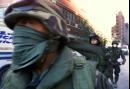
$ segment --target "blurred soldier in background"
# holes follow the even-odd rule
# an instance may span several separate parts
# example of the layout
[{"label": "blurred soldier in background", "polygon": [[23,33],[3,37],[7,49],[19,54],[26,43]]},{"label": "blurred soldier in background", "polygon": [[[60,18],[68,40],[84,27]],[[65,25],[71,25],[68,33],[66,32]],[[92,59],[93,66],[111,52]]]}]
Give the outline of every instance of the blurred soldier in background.
[{"label": "blurred soldier in background", "polygon": [[[100,47],[103,52],[104,53],[100,55],[102,55],[102,58],[98,59],[99,58],[93,58],[98,62],[97,69],[101,72],[103,73],[105,69],[104,67],[105,65],[105,61],[104,56],[105,58],[105,52],[106,48],[105,47],[101,42],[101,38],[97,35],[96,34],[91,36],[90,37],[90,44]],[[98,60],[96,60],[96,59],[97,59]]]},{"label": "blurred soldier in background", "polygon": [[101,38],[97,35],[93,35],[91,36],[90,37],[90,44],[97,46],[99,46],[102,50],[103,51],[102,58],[98,59],[99,58],[93,58],[97,61],[97,65],[96,78],[96,85],[95,89],[113,89],[113,87],[109,81],[108,80],[106,76],[107,75],[103,75],[105,74],[106,66],[106,60],[108,56],[107,53],[107,48],[105,47],[106,45],[102,43],[101,42]]},{"label": "blurred soldier in background", "polygon": [[[113,41],[112,43],[112,47],[109,47],[107,50],[107,54],[108,54],[106,62],[107,62],[106,66],[107,64],[106,72],[107,73],[105,73],[107,77],[109,77],[114,85],[115,88],[117,88],[117,84],[119,77],[120,69],[120,65],[124,64],[122,65],[124,65],[126,61],[125,56],[122,50],[118,47],[119,43],[117,41]],[[123,61],[121,62],[123,63],[121,63],[117,60],[121,57]],[[113,78],[113,71],[115,75]]]}]

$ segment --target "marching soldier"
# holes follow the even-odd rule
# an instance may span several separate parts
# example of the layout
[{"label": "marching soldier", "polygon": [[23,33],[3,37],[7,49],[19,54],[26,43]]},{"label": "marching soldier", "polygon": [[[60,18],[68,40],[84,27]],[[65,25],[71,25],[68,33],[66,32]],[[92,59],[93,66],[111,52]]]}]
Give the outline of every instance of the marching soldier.
[{"label": "marching soldier", "polygon": [[[122,50],[118,47],[119,43],[117,41],[113,41],[112,43],[112,47],[110,47],[108,48],[109,58],[108,56],[109,60],[107,60],[107,69],[108,73],[107,71],[108,74],[106,75],[110,75],[107,77],[110,77],[111,80],[114,85],[115,88],[117,88],[117,83],[119,79],[120,67],[120,65],[124,65],[126,61],[125,56]],[[118,62],[118,59],[121,57],[123,61],[121,62],[123,63]],[[115,77],[113,77],[113,72],[114,70]]]}]

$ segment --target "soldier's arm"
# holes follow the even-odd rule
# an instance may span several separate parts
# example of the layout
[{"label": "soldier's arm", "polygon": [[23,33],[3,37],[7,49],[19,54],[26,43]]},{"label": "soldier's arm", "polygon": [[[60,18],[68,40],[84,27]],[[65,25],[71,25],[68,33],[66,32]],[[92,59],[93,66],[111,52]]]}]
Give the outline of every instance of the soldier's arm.
[{"label": "soldier's arm", "polygon": [[84,42],[80,41],[72,41],[68,43],[67,42],[67,46],[77,51],[85,56],[87,56],[84,54],[89,53],[90,53],[101,56],[102,54],[103,56],[103,52],[101,48],[101,47],[90,45],[92,44],[88,44]]},{"label": "soldier's arm", "polygon": [[124,53],[120,48],[121,56],[121,57],[123,60],[122,64],[125,64],[126,60]]}]

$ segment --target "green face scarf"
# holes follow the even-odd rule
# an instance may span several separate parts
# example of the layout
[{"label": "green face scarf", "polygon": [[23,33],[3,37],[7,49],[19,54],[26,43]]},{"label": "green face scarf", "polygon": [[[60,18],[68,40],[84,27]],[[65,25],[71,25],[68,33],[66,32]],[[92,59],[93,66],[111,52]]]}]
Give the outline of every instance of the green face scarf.
[{"label": "green face scarf", "polygon": [[33,64],[35,62],[41,58],[45,50],[47,43],[47,37],[46,35],[35,30],[31,28],[23,26],[17,25],[16,27],[15,25],[14,32],[14,36],[13,41],[14,47],[13,60],[12,69],[14,70],[18,70],[26,67]]}]

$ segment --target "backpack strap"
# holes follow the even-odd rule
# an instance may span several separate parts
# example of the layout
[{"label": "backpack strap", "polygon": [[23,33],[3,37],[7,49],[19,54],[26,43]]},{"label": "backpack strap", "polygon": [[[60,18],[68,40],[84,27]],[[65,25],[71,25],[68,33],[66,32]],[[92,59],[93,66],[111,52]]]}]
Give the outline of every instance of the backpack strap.
[{"label": "backpack strap", "polygon": [[0,68],[0,86],[2,83],[2,81],[5,74],[8,70],[10,68],[10,64],[7,64],[3,66]]}]

